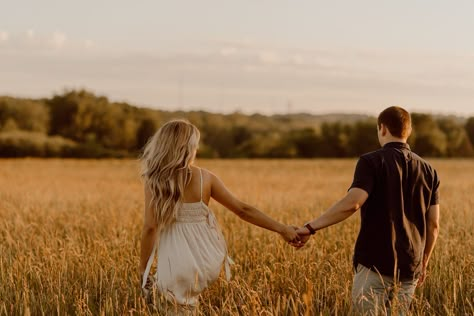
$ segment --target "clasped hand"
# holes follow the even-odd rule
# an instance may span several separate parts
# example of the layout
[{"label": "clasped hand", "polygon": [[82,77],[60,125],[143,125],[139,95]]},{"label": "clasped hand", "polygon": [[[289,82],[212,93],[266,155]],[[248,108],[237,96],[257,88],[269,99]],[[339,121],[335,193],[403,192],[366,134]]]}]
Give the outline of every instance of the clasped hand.
[{"label": "clasped hand", "polygon": [[284,239],[292,246],[299,249],[300,248],[304,246],[310,238],[311,235],[309,231],[306,227],[288,226],[287,225],[287,229],[281,234]]}]

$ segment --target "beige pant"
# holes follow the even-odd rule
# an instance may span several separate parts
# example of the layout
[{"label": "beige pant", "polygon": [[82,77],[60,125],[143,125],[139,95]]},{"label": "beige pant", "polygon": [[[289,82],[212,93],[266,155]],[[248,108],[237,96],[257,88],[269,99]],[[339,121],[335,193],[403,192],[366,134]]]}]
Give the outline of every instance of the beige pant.
[{"label": "beige pant", "polygon": [[404,315],[408,314],[409,309],[416,287],[418,280],[416,279],[408,281],[398,282],[394,282],[394,279],[377,273],[360,264],[357,267],[353,282],[352,297],[354,307],[357,312],[363,315],[391,315],[393,314]]}]

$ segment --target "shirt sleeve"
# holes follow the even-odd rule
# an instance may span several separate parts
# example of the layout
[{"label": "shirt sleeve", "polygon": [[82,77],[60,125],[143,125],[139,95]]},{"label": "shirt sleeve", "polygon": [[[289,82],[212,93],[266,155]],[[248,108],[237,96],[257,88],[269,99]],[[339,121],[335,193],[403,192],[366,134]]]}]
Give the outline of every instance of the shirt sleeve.
[{"label": "shirt sleeve", "polygon": [[431,195],[430,206],[439,204],[439,189],[440,181],[438,177],[436,170],[434,173],[433,184],[432,193]]},{"label": "shirt sleeve", "polygon": [[365,191],[370,194],[374,186],[375,178],[375,171],[369,160],[363,157],[361,157],[358,161],[355,169],[354,178],[352,183],[349,189],[354,188],[359,188]]}]

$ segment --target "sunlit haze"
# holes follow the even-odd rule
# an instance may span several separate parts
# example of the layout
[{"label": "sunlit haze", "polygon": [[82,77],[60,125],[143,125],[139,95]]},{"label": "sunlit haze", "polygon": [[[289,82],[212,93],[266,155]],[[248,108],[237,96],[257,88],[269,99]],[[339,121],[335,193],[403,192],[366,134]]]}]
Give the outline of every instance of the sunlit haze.
[{"label": "sunlit haze", "polygon": [[27,97],[49,97],[66,89],[85,88],[97,94],[105,95],[114,101],[126,101],[134,105],[171,110],[202,110],[227,113],[235,111],[264,114],[305,112],[316,113],[341,112],[375,114],[388,105],[401,105],[412,111],[465,115],[474,115],[474,1],[288,1],[243,0],[237,1],[89,1],[0,1],[0,95]]}]

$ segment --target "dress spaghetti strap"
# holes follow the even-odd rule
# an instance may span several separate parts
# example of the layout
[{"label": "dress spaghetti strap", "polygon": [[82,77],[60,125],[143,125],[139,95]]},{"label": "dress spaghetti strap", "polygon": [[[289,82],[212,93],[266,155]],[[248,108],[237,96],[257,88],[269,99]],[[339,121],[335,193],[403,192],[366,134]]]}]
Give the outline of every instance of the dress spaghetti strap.
[{"label": "dress spaghetti strap", "polygon": [[203,183],[202,170],[203,169],[199,168],[200,176],[200,202],[202,202],[203,190]]}]

